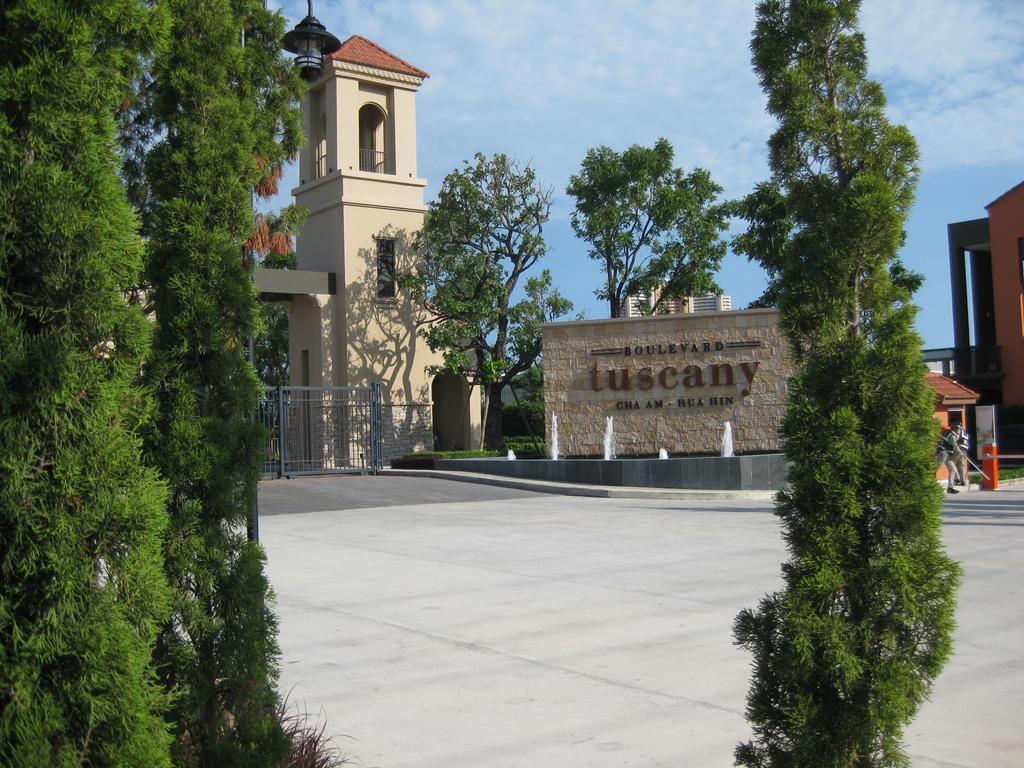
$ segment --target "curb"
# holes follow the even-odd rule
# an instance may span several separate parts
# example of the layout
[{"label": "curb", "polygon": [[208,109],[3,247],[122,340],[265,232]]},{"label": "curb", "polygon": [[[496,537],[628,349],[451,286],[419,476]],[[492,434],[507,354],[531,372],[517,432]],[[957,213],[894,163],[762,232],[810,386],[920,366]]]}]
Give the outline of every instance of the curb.
[{"label": "curb", "polygon": [[559,495],[602,498],[635,498],[681,500],[739,500],[772,501],[776,491],[760,490],[713,490],[646,488],[630,486],[598,486],[514,478],[486,474],[437,470],[383,469],[380,474],[392,476],[421,477],[443,479]]}]

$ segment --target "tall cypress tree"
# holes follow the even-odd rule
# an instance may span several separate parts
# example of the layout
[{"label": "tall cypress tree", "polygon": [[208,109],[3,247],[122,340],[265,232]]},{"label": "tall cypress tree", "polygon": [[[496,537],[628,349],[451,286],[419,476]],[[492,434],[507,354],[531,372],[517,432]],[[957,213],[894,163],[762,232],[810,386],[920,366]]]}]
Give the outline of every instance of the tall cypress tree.
[{"label": "tall cypress tree", "polygon": [[[783,324],[795,362],[783,432],[791,486],[776,502],[790,556],[783,566],[784,588],[736,618],[736,641],[754,653],[754,673],[746,709],[756,737],[736,750],[737,764],[746,766],[856,768],[909,765],[901,744],[902,730],[918,710],[950,652],[958,569],[941,547],[941,489],[935,481],[933,455],[938,426],[932,416],[934,400],[926,382],[910,296],[920,279],[902,268],[897,257],[917,178],[917,148],[907,129],[887,122],[882,87],[866,78],[865,38],[857,29],[858,0],[762,0],[752,41],[753,63],[779,127],[769,144],[774,204],[748,207],[778,221],[753,220],[751,254],[761,260],[775,280]],[[775,239],[757,243],[759,231]],[[778,238],[780,223],[790,236]]]},{"label": "tall cypress tree", "polygon": [[137,222],[119,179],[113,116],[127,94],[140,54],[161,43],[166,25],[139,0],[74,2],[6,2],[0,17],[0,303],[0,764],[5,766],[168,765],[170,737],[163,716],[167,700],[151,668],[152,644],[169,611],[169,592],[160,562],[166,488],[141,460],[140,428],[152,405],[135,381],[149,342],[149,322],[125,298],[126,289],[137,282],[142,251]]},{"label": "tall cypress tree", "polygon": [[168,479],[172,490],[165,563],[174,591],[174,614],[162,635],[156,656],[168,686],[176,692],[177,764],[185,766],[258,766],[275,764],[289,744],[275,717],[278,647],[262,548],[246,540],[245,523],[254,502],[264,442],[263,430],[252,419],[261,390],[245,354],[256,325],[256,297],[243,244],[253,232],[253,189],[272,187],[282,160],[295,152],[299,136],[297,100],[302,85],[279,50],[285,23],[256,0],[169,0],[175,45],[155,62],[152,113],[162,140],[148,153],[147,173],[152,205],[152,228],[147,257],[147,279],[155,308],[157,328],[148,378],[158,395],[157,427],[148,444],[149,454]]}]

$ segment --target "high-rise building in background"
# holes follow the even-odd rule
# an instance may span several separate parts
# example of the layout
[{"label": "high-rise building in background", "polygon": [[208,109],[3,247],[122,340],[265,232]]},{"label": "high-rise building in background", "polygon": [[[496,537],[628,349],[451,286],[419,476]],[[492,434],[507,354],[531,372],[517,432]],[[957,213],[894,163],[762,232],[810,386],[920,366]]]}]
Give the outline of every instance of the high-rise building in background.
[{"label": "high-rise building in background", "polygon": [[[732,309],[731,297],[727,295],[716,295],[711,294],[703,296],[692,296],[672,298],[664,301],[659,309],[657,314],[668,315],[677,315],[698,312],[727,311]],[[650,293],[640,293],[627,296],[623,313],[623,317],[637,317],[650,315],[661,294],[657,289]]]},{"label": "high-rise building in background", "polygon": [[689,312],[727,311],[732,310],[731,297],[727,295],[713,295],[709,294],[701,297],[687,297]]}]

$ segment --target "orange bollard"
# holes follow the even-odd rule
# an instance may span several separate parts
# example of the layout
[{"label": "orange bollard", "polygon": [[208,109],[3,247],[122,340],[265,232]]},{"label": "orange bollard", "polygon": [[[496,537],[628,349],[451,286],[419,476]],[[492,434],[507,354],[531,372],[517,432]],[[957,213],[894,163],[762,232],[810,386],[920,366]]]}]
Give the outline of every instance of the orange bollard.
[{"label": "orange bollard", "polygon": [[996,490],[999,486],[999,477],[998,450],[996,445],[992,444],[987,444],[983,446],[982,454],[983,460],[982,466],[984,474],[988,476],[982,480],[982,488],[988,490]]}]

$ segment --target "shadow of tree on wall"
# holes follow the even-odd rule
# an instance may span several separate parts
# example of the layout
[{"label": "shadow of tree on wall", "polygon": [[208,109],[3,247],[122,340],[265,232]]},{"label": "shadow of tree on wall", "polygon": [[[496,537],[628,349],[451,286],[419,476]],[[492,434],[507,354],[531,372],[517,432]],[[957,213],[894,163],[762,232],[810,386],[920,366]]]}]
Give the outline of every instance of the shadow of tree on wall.
[{"label": "shadow of tree on wall", "polygon": [[[396,287],[394,298],[378,297],[378,260],[375,246],[358,249],[359,274],[349,275],[341,298],[346,308],[346,341],[349,384],[366,385],[375,380],[384,384],[385,458],[417,448],[431,448],[431,388],[426,369],[434,356],[416,331],[425,318],[421,310],[408,295]],[[377,238],[394,240],[395,271],[411,269],[415,258],[411,232],[388,225],[378,233]]]},{"label": "shadow of tree on wall", "polygon": [[[394,298],[378,298],[377,254],[372,246],[358,249],[357,258],[361,268],[358,274],[348,276],[342,299],[346,308],[348,368],[350,382],[364,384],[374,381],[383,381],[389,399],[406,403],[430,403],[429,385],[425,379],[417,385],[414,380],[415,357],[430,353],[417,334],[417,321],[422,320],[422,314],[408,296],[397,290]],[[378,238],[394,240],[396,268],[409,268],[413,263],[412,235],[405,230],[388,226],[378,234]],[[425,368],[425,363],[420,360],[419,367]]]}]

